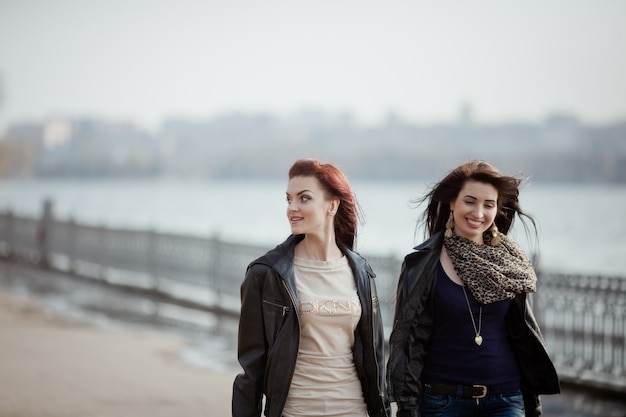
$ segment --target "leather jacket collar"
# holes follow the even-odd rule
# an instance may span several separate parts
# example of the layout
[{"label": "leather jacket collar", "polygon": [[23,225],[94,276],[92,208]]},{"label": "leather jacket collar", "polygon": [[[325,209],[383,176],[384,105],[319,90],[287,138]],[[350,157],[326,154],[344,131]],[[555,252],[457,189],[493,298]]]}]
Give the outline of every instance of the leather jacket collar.
[{"label": "leather jacket collar", "polygon": [[[294,305],[297,305],[298,300],[295,281],[295,276],[293,272],[294,252],[295,246],[304,239],[304,235],[291,235],[285,241],[250,264],[250,267],[255,264],[263,264],[273,269],[284,281],[289,291],[293,298]],[[352,269],[357,280],[357,284],[360,293],[369,288],[369,282],[367,282],[367,278],[376,276],[368,262],[361,256],[357,253],[345,247],[339,247],[343,254],[348,258],[348,262]],[[367,273],[365,276],[357,272],[363,270]]]}]

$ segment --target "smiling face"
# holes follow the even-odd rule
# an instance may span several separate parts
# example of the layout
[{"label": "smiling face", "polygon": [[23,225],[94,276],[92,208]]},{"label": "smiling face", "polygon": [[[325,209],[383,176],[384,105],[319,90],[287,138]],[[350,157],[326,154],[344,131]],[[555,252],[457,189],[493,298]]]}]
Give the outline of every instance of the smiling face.
[{"label": "smiling face", "polygon": [[287,215],[291,228],[292,234],[324,234],[333,232],[333,221],[339,202],[337,199],[328,199],[317,178],[310,176],[296,176],[289,180],[286,195],[288,205],[287,210]]},{"label": "smiling face", "polygon": [[450,203],[450,208],[453,212],[454,218],[454,231],[458,235],[482,244],[484,243],[483,234],[493,223],[497,213],[497,207],[498,191],[494,186],[488,183],[468,180],[460,191],[456,199]]}]

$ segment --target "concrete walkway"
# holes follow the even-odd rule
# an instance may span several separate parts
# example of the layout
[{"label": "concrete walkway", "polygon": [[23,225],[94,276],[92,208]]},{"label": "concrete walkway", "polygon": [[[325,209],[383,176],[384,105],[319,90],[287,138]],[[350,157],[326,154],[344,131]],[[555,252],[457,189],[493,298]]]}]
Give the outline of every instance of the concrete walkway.
[{"label": "concrete walkway", "polygon": [[187,365],[176,358],[176,353],[185,347],[185,340],[151,331],[132,331],[96,328],[85,323],[47,312],[31,301],[20,299],[0,289],[0,415],[7,417],[143,417],[163,417],[180,416],[187,417],[230,416],[231,385],[235,373],[215,373]]}]

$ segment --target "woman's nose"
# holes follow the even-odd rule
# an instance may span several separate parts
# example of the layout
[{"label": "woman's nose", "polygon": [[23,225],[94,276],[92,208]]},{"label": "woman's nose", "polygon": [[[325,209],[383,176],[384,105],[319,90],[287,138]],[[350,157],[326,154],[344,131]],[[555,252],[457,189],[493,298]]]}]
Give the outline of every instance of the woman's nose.
[{"label": "woman's nose", "polygon": [[474,215],[479,219],[483,217],[484,216],[484,212],[482,208],[480,207],[476,207],[474,211]]}]

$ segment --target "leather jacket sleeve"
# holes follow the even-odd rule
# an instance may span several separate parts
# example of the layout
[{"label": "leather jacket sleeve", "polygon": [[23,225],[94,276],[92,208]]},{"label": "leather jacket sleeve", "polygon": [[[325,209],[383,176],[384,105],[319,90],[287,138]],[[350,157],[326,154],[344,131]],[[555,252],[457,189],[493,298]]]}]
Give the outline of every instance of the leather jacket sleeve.
[{"label": "leather jacket sleeve", "polygon": [[522,391],[524,398],[526,417],[537,417],[542,415],[542,408],[540,399],[536,392],[553,393],[561,392],[557,373],[547,353],[543,338],[533,312],[527,294],[523,293],[515,297],[508,315],[508,326],[512,342],[512,346],[518,360],[522,374]]},{"label": "leather jacket sleeve", "polygon": [[267,349],[263,332],[264,327],[263,323],[262,300],[260,292],[259,273],[255,273],[255,267],[248,269],[241,290],[241,312],[239,324],[238,353],[238,360],[244,372],[236,376],[233,387],[232,412],[232,417],[257,417],[261,415],[262,407],[263,384],[267,355]]},{"label": "leather jacket sleeve", "polygon": [[[418,399],[421,394],[422,389],[420,377],[425,355],[426,347],[431,331],[433,319],[431,301],[427,295],[429,291],[428,280],[424,280],[418,286],[424,288],[419,291],[420,295],[416,297],[414,292],[415,280],[424,279],[422,265],[417,269],[413,263],[405,261],[402,267],[398,285],[396,319],[409,325],[399,325],[397,331],[401,337],[393,339],[397,341],[402,340],[402,344],[392,347],[403,353],[395,355],[396,361],[391,366],[392,377],[390,383],[394,385],[394,398],[398,406],[397,417],[419,417]],[[415,304],[409,311],[413,312],[412,316],[402,317],[403,307],[410,303]]]}]

